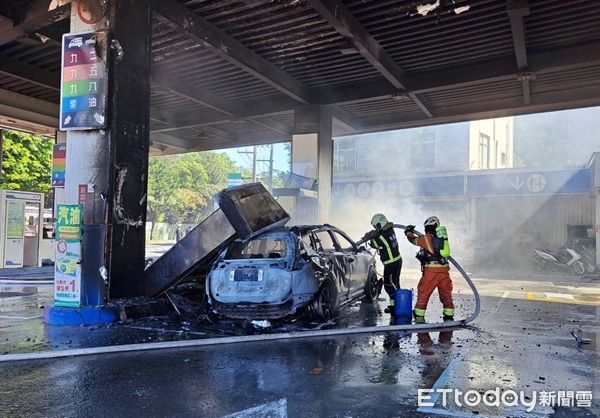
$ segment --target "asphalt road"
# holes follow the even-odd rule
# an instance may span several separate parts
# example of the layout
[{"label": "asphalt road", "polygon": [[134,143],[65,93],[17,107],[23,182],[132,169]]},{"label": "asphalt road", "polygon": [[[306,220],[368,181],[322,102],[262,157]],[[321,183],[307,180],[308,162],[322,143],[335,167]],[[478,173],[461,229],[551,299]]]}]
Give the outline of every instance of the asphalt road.
[{"label": "asphalt road", "polygon": [[[442,333],[386,334],[247,344],[112,355],[101,355],[20,363],[0,363],[0,416],[181,416],[292,417],[333,416],[337,417],[438,416],[555,416],[600,416],[600,291],[596,281],[587,278],[522,276],[505,279],[480,277],[476,280],[483,297],[483,313],[471,327]],[[193,324],[175,324],[162,320],[144,330],[125,324],[110,327],[75,328],[45,327],[35,315],[45,296],[43,291],[34,296],[0,298],[0,351],[13,352],[201,337],[194,334]],[[437,401],[433,409],[420,409],[417,404],[417,390],[441,386],[464,390],[512,389],[533,397],[535,391],[592,391],[592,406],[581,408],[537,406],[533,415],[526,413],[524,406],[472,407]],[[389,317],[381,311],[384,306],[366,307],[360,303],[344,309],[340,326],[363,326],[389,323]],[[473,303],[457,277],[455,292],[461,314],[467,314]],[[579,347],[570,332],[580,327],[591,343]],[[407,271],[403,274],[404,287],[414,287],[418,274]],[[438,321],[438,301],[432,298],[429,320]]]}]

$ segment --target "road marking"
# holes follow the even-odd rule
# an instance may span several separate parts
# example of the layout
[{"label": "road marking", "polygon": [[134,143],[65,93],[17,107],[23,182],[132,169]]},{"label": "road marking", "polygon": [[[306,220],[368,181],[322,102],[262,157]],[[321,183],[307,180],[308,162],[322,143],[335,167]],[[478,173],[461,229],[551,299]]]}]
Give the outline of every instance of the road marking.
[{"label": "road marking", "polygon": [[267,403],[228,415],[222,418],[256,418],[263,417],[267,416],[271,418],[288,418],[287,409],[287,400],[288,399],[284,398],[274,402]]},{"label": "road marking", "polygon": [[[512,284],[514,287],[518,287],[520,288],[524,286],[529,287],[534,287],[538,288],[542,286],[556,287],[562,289],[587,291],[598,292],[598,287],[585,287],[585,285],[590,285],[590,282],[575,283],[577,286],[570,285],[565,281],[558,282],[558,285],[555,282],[549,281],[521,280],[513,279],[504,279],[500,278],[490,279],[477,277],[472,280],[479,286],[483,286],[487,284],[491,285],[501,283],[508,285]],[[568,278],[561,278],[565,280]]]},{"label": "road marking", "polygon": [[[461,412],[463,411],[447,410],[442,408],[426,407],[421,407],[416,411],[425,414],[431,414],[447,416],[465,418],[472,418],[475,416],[473,413]],[[494,416],[486,415],[487,417],[492,418],[500,418],[500,416]]]},{"label": "road marking", "polygon": [[539,293],[527,292],[527,300],[554,303],[572,304],[594,306],[600,305],[600,295],[577,295],[562,293],[543,292]]},{"label": "road marking", "polygon": [[[463,349],[456,358],[451,361],[433,385],[432,389],[436,389],[447,388],[448,383],[456,371],[459,365],[464,359],[470,350],[474,342],[473,338]],[[428,414],[443,415],[457,417],[473,417],[472,413],[467,413],[462,411],[458,411],[447,409],[439,408],[433,407],[421,407],[417,409],[417,412]],[[495,314],[507,298],[511,291],[505,291],[493,307],[487,313],[485,317],[486,320]],[[441,396],[439,392],[436,391],[431,394],[431,401],[435,405]]]},{"label": "road marking", "polygon": [[575,299],[574,295],[570,294],[558,293],[554,293],[544,292],[547,298],[560,298],[571,299],[571,300]]}]

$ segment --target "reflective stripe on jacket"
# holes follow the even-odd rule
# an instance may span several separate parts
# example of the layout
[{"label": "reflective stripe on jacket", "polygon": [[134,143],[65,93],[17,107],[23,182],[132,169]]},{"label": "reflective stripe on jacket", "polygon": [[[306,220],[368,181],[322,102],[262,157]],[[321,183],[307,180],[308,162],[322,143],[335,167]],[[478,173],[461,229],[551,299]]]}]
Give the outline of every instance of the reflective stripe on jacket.
[{"label": "reflective stripe on jacket", "polygon": [[447,259],[441,256],[439,250],[436,250],[434,244],[432,235],[428,234],[421,236],[417,236],[411,233],[407,233],[407,237],[410,242],[424,250],[428,253],[429,260],[425,262],[423,266],[427,268],[445,269],[449,270],[449,265]]},{"label": "reflective stripe on jacket", "polygon": [[398,243],[394,230],[393,225],[381,230],[379,236],[378,236],[370,241],[370,247],[377,249],[381,260],[384,265],[390,264],[401,259]]}]

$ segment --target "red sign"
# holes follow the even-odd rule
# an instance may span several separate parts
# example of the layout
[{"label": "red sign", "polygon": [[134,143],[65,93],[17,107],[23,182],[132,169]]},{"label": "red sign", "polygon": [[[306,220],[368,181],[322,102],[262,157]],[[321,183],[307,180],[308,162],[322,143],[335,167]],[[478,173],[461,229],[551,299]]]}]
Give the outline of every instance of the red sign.
[{"label": "red sign", "polygon": [[78,204],[83,205],[85,206],[87,198],[88,190],[88,185],[86,184],[80,184],[78,190]]}]

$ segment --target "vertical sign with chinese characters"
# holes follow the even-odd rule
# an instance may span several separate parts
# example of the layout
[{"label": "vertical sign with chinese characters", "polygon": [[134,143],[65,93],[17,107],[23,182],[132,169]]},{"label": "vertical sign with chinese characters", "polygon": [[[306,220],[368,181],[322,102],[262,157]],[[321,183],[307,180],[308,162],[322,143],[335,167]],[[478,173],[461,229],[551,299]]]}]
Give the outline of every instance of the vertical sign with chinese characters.
[{"label": "vertical sign with chinese characters", "polygon": [[56,232],[56,255],[54,281],[54,292],[55,306],[72,307],[79,307],[81,298],[81,231],[83,208],[81,205],[59,205],[57,213]]},{"label": "vertical sign with chinese characters", "polygon": [[65,185],[66,156],[66,144],[54,144],[53,155],[52,182],[52,187],[64,187]]},{"label": "vertical sign with chinese characters", "polygon": [[77,34],[64,34],[62,45],[62,68],[61,91],[60,124],[60,130],[82,130],[101,129],[106,127],[105,119],[106,102],[108,83],[106,63],[107,40],[108,36],[105,31]]}]

